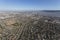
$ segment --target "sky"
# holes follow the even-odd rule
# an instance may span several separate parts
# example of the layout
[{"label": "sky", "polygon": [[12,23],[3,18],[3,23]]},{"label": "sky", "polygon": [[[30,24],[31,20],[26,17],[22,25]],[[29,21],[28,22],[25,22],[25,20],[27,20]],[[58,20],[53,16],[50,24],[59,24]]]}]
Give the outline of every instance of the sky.
[{"label": "sky", "polygon": [[60,10],[60,0],[0,0],[0,10]]}]

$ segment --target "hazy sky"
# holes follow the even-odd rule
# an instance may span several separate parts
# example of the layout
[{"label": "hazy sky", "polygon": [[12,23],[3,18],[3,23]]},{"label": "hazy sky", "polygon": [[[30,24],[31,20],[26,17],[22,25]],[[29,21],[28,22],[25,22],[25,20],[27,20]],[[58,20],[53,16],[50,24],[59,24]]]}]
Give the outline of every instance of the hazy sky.
[{"label": "hazy sky", "polygon": [[60,0],[0,0],[0,10],[60,10]]}]

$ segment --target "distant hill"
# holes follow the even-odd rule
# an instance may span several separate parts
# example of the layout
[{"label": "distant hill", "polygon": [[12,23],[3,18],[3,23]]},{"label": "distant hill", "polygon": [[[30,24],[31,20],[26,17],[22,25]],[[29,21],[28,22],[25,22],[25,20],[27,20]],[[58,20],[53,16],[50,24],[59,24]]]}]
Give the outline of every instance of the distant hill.
[{"label": "distant hill", "polygon": [[60,12],[60,10],[41,10],[44,12]]}]

